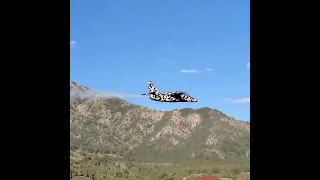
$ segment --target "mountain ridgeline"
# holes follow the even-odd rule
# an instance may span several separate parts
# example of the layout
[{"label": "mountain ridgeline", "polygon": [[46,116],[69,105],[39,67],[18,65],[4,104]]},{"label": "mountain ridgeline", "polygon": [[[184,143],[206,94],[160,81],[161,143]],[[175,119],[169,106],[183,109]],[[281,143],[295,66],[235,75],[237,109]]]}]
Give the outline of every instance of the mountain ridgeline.
[{"label": "mountain ridgeline", "polygon": [[[78,161],[86,157],[86,154],[94,154],[101,158],[105,159],[109,162],[158,163],[170,163],[215,162],[232,164],[239,163],[249,164],[250,156],[250,123],[242,121],[236,120],[215,109],[205,108],[196,109],[186,108],[180,110],[164,111],[154,110],[127,102],[119,98],[101,98],[88,97],[84,98],[70,99],[70,142],[71,160]],[[84,92],[91,90],[72,81],[70,87],[70,91],[77,89]]]}]

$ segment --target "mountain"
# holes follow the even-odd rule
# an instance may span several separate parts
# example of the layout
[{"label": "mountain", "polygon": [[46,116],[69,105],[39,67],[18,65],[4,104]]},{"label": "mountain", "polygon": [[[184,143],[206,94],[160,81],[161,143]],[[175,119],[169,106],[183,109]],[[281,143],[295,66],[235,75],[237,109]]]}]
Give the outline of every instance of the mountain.
[{"label": "mountain", "polygon": [[[106,158],[108,162],[133,162],[137,163],[142,162],[146,163],[182,162],[199,162],[203,163],[210,162],[217,162],[233,164],[240,163],[249,164],[250,156],[250,123],[237,120],[226,115],[218,110],[205,107],[198,109],[185,108],[180,110],[164,111],[153,110],[148,108],[133,104],[119,98],[111,97],[107,99],[88,97],[73,99],[70,100],[70,142],[71,160],[75,161],[83,159],[88,154],[95,154],[98,156]],[[74,90],[85,92],[92,91],[92,90],[75,82],[70,82],[70,91],[74,92]]]}]

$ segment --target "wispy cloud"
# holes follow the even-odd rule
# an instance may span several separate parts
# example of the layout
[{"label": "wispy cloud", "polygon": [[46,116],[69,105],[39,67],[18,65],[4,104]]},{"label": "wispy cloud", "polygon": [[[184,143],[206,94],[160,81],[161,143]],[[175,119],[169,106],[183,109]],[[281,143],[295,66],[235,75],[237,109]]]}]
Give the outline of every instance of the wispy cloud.
[{"label": "wispy cloud", "polygon": [[180,70],[180,73],[200,73],[200,71],[193,69],[184,69]]},{"label": "wispy cloud", "polygon": [[204,70],[209,71],[213,71],[215,70],[211,68],[207,68]]},{"label": "wispy cloud", "polygon": [[250,62],[248,62],[247,67],[247,68],[250,72]]},{"label": "wispy cloud", "polygon": [[89,90],[87,91],[82,91],[76,88],[72,88],[74,89],[70,89],[70,99],[74,99],[81,98],[79,99],[92,98],[106,99],[119,98],[141,98],[146,97],[138,94],[126,94],[114,92],[105,92]]},{"label": "wispy cloud", "polygon": [[246,98],[236,99],[225,98],[224,100],[228,101],[234,104],[239,104],[250,103],[250,98]]},{"label": "wispy cloud", "polygon": [[71,48],[75,48],[77,44],[77,42],[73,40],[70,40],[70,46]]},{"label": "wispy cloud", "polygon": [[232,100],[233,103],[238,104],[246,103],[250,103],[250,98],[240,98],[242,99],[238,99]]}]

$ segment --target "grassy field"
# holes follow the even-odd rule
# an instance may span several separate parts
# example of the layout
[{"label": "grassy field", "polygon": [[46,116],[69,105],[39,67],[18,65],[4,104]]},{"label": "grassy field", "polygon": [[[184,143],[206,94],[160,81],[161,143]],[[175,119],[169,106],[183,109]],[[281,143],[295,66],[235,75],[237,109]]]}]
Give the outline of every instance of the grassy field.
[{"label": "grassy field", "polygon": [[[183,177],[192,177],[209,175],[224,178],[229,178],[233,179],[240,174],[246,173],[250,170],[248,166],[242,165],[220,165],[212,163],[211,165],[207,164],[206,165],[186,164],[164,163],[159,164],[153,163],[141,163],[137,164],[123,163],[112,163],[102,164],[104,163],[97,164],[88,162],[83,164],[83,161],[80,165],[75,163],[70,165],[71,171],[71,178],[78,180],[82,179],[83,180],[88,180],[84,178],[85,177],[94,180],[110,179],[119,180],[129,179],[132,180],[174,180],[183,179]],[[78,177],[83,175],[84,177]]]}]

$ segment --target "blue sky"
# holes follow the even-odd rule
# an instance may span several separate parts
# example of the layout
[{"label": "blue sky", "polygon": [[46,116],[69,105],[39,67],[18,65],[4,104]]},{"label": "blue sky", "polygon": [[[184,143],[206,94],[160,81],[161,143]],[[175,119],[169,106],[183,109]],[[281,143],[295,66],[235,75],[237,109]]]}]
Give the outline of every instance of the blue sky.
[{"label": "blue sky", "polygon": [[208,107],[220,110],[226,114],[237,119],[250,121],[250,67],[247,66],[250,61],[250,9],[249,0],[165,0],[71,0],[70,48],[70,72],[71,80],[96,90],[126,94],[141,94],[147,92],[147,86],[146,81],[152,80],[159,91],[184,91],[198,99],[199,103],[163,103],[152,101],[146,98],[124,98],[130,102],[154,109],[163,110],[178,109],[188,107],[193,108]]}]

